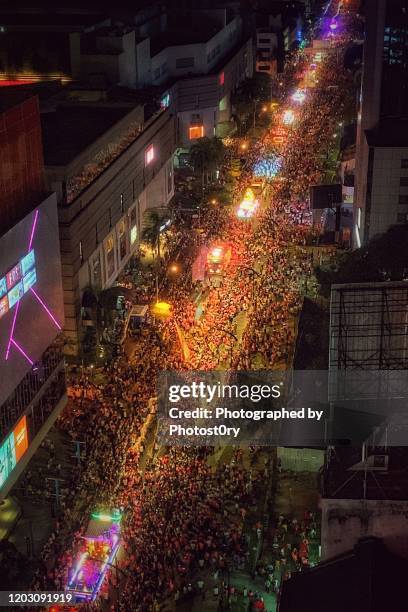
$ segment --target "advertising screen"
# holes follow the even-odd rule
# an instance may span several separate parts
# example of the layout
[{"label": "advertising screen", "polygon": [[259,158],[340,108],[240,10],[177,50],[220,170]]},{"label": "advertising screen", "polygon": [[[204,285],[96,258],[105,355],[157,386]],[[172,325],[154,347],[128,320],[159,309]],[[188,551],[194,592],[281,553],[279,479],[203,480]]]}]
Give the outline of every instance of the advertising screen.
[{"label": "advertising screen", "polygon": [[0,489],[8,478],[14,468],[26,451],[28,447],[28,438],[26,416],[23,416],[17,424],[12,432],[3,442],[0,446]]},{"label": "advertising screen", "polygon": [[7,233],[0,238],[0,405],[7,399],[25,375],[35,364],[63,327],[63,307],[58,222],[57,218],[56,197],[52,195]]}]

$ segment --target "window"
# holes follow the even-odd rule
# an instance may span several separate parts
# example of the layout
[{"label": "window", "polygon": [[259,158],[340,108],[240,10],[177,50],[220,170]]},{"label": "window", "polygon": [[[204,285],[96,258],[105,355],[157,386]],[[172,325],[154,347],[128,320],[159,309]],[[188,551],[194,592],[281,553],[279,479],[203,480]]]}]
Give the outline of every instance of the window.
[{"label": "window", "polygon": [[149,165],[154,159],[154,148],[152,143],[146,150],[145,153],[145,166]]},{"label": "window", "polygon": [[408,176],[406,177],[401,177],[400,180],[400,186],[403,187],[408,187]]},{"label": "window", "polygon": [[204,126],[200,125],[202,126],[190,126],[189,131],[189,139],[191,140],[201,138],[204,136]]},{"label": "window", "polygon": [[132,246],[135,242],[137,238],[137,211],[136,206],[132,206],[134,207],[130,210],[129,216],[130,236],[130,242]]},{"label": "window", "polygon": [[270,44],[271,42],[272,41],[268,38],[259,38],[258,41],[259,44]]},{"label": "window", "polygon": [[169,107],[170,103],[170,95],[171,94],[167,93],[163,95],[160,102],[161,108],[165,109]]},{"label": "window", "polygon": [[194,67],[194,57],[188,57],[184,58],[180,58],[176,59],[176,68],[179,69],[185,68]]},{"label": "window", "polygon": [[110,236],[106,241],[106,257],[107,275],[107,279],[109,279],[113,274],[115,270],[114,244],[114,241],[112,236]]},{"label": "window", "polygon": [[170,195],[173,191],[173,175],[171,165],[168,169],[167,184],[167,195],[170,196]]},{"label": "window", "polygon": [[397,215],[397,222],[402,223],[408,223],[408,214],[404,213],[401,213]]},{"label": "window", "polygon": [[219,84],[220,86],[224,85],[225,79],[225,74],[223,71],[219,76]]},{"label": "window", "polygon": [[399,195],[399,204],[404,205],[408,205],[408,195]]},{"label": "window", "polygon": [[261,71],[269,71],[270,67],[269,64],[259,64],[258,66],[258,70]]},{"label": "window", "polygon": [[408,158],[405,158],[401,159],[401,168],[404,169],[408,169]]},{"label": "window", "polygon": [[97,288],[101,287],[102,282],[101,273],[101,269],[99,253],[92,261],[91,265],[92,277],[92,282],[93,286]]},{"label": "window", "polygon": [[122,260],[126,257],[127,253],[126,229],[126,225],[124,220],[120,222],[118,230],[119,238],[119,250],[120,260]]},{"label": "window", "polygon": [[196,124],[201,122],[202,120],[201,115],[199,114],[192,114],[191,117],[190,122],[192,123],[196,123]]}]

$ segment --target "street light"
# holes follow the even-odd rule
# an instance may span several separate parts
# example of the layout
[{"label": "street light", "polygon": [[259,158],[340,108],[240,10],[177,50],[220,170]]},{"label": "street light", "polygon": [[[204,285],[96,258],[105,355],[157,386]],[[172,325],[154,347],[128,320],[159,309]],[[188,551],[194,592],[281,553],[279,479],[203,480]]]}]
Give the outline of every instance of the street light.
[{"label": "street light", "polygon": [[174,273],[172,274],[177,274],[180,270],[180,268],[178,264],[174,263],[169,267],[169,272]]},{"label": "street light", "polygon": [[152,311],[155,316],[159,318],[161,318],[165,320],[170,318],[172,313],[171,312],[172,307],[169,303],[162,301],[157,301],[152,307]]}]

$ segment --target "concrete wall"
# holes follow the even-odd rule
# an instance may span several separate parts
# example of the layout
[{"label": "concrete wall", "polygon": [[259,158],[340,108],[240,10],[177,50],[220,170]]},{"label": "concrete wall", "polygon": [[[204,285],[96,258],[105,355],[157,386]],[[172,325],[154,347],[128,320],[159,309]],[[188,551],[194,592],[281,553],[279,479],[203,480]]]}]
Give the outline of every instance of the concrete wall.
[{"label": "concrete wall", "polygon": [[399,223],[404,223],[407,218],[408,212],[408,204],[399,204],[399,196],[408,196],[408,187],[400,187],[400,180],[403,176],[408,178],[408,169],[401,169],[401,159],[408,159],[408,147],[406,148],[374,148],[374,163],[372,175],[370,220],[367,238],[371,238],[377,234],[382,234],[392,225]]},{"label": "concrete wall", "polygon": [[322,513],[322,560],[328,559],[334,556],[352,549],[360,537],[375,536],[382,538],[389,549],[396,554],[408,559],[408,501],[376,501],[324,499],[321,501]]},{"label": "concrete wall", "polygon": [[[229,61],[215,73],[210,75],[193,77],[179,80],[177,84],[177,92],[178,142],[180,147],[189,147],[192,143],[189,138],[189,127],[201,123],[192,116],[198,115],[204,128],[204,136],[211,137],[215,135],[217,124],[221,121],[229,121],[231,114],[231,94],[245,78],[252,78],[254,69],[254,63],[252,39],[248,39]],[[225,102],[225,110],[220,108],[221,99]]]}]

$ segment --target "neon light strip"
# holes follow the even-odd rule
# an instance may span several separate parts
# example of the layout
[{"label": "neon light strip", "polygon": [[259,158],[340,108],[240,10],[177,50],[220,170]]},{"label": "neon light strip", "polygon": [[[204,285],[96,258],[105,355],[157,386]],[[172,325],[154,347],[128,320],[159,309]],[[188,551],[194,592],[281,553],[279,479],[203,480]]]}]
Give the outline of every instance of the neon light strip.
[{"label": "neon light strip", "polygon": [[121,516],[120,514],[113,516],[106,514],[93,513],[92,512],[91,517],[97,520],[106,521],[110,521],[117,522],[121,520]]},{"label": "neon light strip", "polygon": [[38,208],[35,213],[35,215],[32,227],[29,244],[28,248],[28,252],[32,251],[31,250],[33,240],[36,227],[39,213]]},{"label": "neon light strip", "polygon": [[83,565],[88,555],[88,552],[84,552],[80,558],[74,573],[69,584],[69,588],[75,580],[76,580],[77,576]]},{"label": "neon light strip", "polygon": [[11,341],[14,345],[26,359],[32,366],[34,363],[28,356],[24,351],[12,337]]},{"label": "neon light strip", "polygon": [[17,303],[13,319],[10,335],[6,353],[5,360],[8,360],[11,344],[12,343],[15,326],[17,316],[19,308],[20,303],[20,299]]},{"label": "neon light strip", "polygon": [[58,329],[61,330],[62,328],[61,326],[55,318],[54,316],[43,301],[32,287],[31,286],[30,290],[47,313]]},{"label": "neon light strip", "polygon": [[115,558],[120,545],[120,541],[119,540],[112,549],[111,553],[108,558],[102,567],[101,574],[95,586],[91,599],[93,602],[96,598],[101,586],[106,574],[108,567],[110,567]]}]

